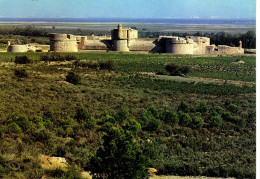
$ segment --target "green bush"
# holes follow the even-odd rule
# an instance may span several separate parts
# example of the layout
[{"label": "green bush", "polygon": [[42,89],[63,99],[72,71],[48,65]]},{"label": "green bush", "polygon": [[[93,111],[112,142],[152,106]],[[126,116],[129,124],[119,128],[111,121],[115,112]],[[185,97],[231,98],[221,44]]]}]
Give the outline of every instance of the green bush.
[{"label": "green bush", "polygon": [[137,135],[138,132],[141,131],[141,127],[140,123],[138,123],[135,119],[131,119],[131,117],[126,123],[123,128],[125,130],[127,130],[131,132],[135,135]]},{"label": "green bush", "polygon": [[223,108],[219,106],[215,106],[213,109],[214,111],[221,115],[224,111],[224,109]]},{"label": "green bush", "polygon": [[178,109],[176,110],[181,111],[185,113],[189,113],[190,111],[190,109],[188,103],[184,101],[182,101],[178,107]]},{"label": "green bush", "polygon": [[85,127],[83,128],[90,129],[95,129],[96,127],[96,120],[92,117],[91,116],[87,109],[83,107],[81,107],[76,110],[75,118],[76,118],[78,122],[83,123],[81,124]]},{"label": "green bush", "polygon": [[200,128],[204,125],[204,121],[201,117],[197,116],[194,116],[192,119],[191,127],[196,129]]},{"label": "green bush", "polygon": [[65,55],[58,53],[48,53],[46,54],[41,56],[40,59],[42,61],[48,62],[53,61],[67,61],[78,60],[78,57],[72,54]]},{"label": "green bush", "polygon": [[15,69],[14,71],[14,75],[19,78],[27,78],[29,76],[26,70],[24,69]]},{"label": "green bush", "polygon": [[73,63],[76,68],[79,67],[85,68],[86,67],[90,69],[98,69],[99,67],[98,61],[94,60],[83,61],[77,60]]},{"label": "green bush", "polygon": [[165,67],[166,71],[169,72],[170,75],[175,76],[181,76],[185,75],[184,76],[189,72],[190,72],[190,68],[188,66],[184,66],[180,67],[180,66],[174,63],[169,63],[171,64],[167,64]]},{"label": "green bush", "polygon": [[75,85],[82,83],[81,82],[81,76],[74,72],[68,72],[67,76],[66,77],[66,81]]},{"label": "green bush", "polygon": [[16,134],[22,133],[22,130],[20,126],[14,122],[12,122],[8,124],[8,129],[9,133],[18,133]]},{"label": "green bush", "polygon": [[65,118],[58,120],[59,127],[60,125],[64,130],[68,128],[72,128],[74,123],[74,120],[68,116],[65,117]]},{"label": "green bush", "polygon": [[109,122],[110,123],[115,124],[116,122],[116,121],[115,117],[112,116],[106,111],[102,113],[100,117],[101,119],[101,121],[99,123],[102,125]]},{"label": "green bush", "polygon": [[51,133],[48,129],[35,129],[37,130],[32,130],[30,134],[32,140],[36,142],[40,142],[44,144],[49,144],[51,145],[47,147],[51,147],[51,146],[53,142],[53,140],[52,140],[54,135],[53,135],[52,131]]},{"label": "green bush", "polygon": [[32,59],[31,61],[27,56],[15,56],[15,59],[14,63],[19,64],[25,64],[32,63]]},{"label": "green bush", "polygon": [[189,115],[189,114],[181,112],[179,114],[179,123],[180,125],[185,127],[190,125],[192,121],[192,119]]},{"label": "green bush", "polygon": [[236,114],[239,112],[239,107],[237,105],[233,104],[229,104],[228,107],[228,109],[232,112]]},{"label": "green bush", "polygon": [[199,112],[203,114],[207,113],[209,111],[209,107],[204,103],[201,103],[197,105],[196,108],[196,112]]},{"label": "green bush", "polygon": [[87,109],[83,107],[79,107],[81,108],[77,108],[76,112],[75,117],[79,123],[80,122],[81,122],[86,120],[90,118],[91,116]]},{"label": "green bush", "polygon": [[231,114],[229,112],[225,112],[220,116],[226,121],[233,122],[233,118]]},{"label": "green bush", "polygon": [[44,112],[43,117],[43,123],[46,128],[51,129],[53,128],[53,124],[56,120],[55,115],[54,117],[54,112],[52,110],[48,110]]},{"label": "green bush", "polygon": [[209,120],[208,121],[210,127],[215,127],[220,128],[222,125],[222,120],[221,116],[217,115],[218,116],[211,116]]},{"label": "green bush", "polygon": [[106,70],[110,71],[115,69],[115,65],[114,61],[110,60],[105,61],[101,60],[102,61],[98,61],[100,71],[101,70]]},{"label": "green bush", "polygon": [[31,121],[34,123],[34,127],[38,129],[42,129],[43,128],[44,129],[45,128],[43,120],[43,118],[39,116],[33,116],[31,119]]},{"label": "green bush", "polygon": [[159,128],[160,128],[162,124],[160,120],[154,117],[151,112],[148,111],[144,113],[139,120],[143,130],[150,131],[150,132],[155,131]]},{"label": "green bush", "polygon": [[95,118],[91,117],[84,122],[83,123],[83,124],[86,129],[90,129],[91,130],[96,129],[97,126]]},{"label": "green bush", "polygon": [[179,119],[177,113],[173,113],[175,112],[168,110],[163,111],[160,115],[160,118],[165,122],[171,125],[174,125],[178,123],[179,121]]},{"label": "green bush", "polygon": [[246,120],[243,118],[242,118],[238,121],[238,125],[243,128],[246,127]]},{"label": "green bush", "polygon": [[146,110],[150,112],[151,112],[152,115],[157,118],[159,116],[159,112],[157,108],[155,106],[151,106]]},{"label": "green bush", "polygon": [[128,109],[121,107],[116,113],[114,116],[114,117],[116,121],[116,122],[121,123],[123,123],[125,121],[129,118],[129,113]]},{"label": "green bush", "polygon": [[[32,123],[30,122],[26,116],[18,113],[14,113],[11,117],[7,122],[8,124],[13,123],[15,123],[11,125],[15,126],[16,123],[22,130],[24,132],[28,129],[32,127]],[[19,130],[17,127],[16,128]]]}]

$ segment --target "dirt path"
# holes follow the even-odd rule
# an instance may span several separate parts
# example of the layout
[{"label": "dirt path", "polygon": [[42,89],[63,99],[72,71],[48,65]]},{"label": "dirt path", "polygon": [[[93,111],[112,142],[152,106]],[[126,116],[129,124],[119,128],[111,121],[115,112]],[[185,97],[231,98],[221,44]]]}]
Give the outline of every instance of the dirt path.
[{"label": "dirt path", "polygon": [[240,86],[246,85],[249,86],[253,86],[257,84],[254,82],[239,81],[231,80],[215,79],[211,78],[207,78],[191,77],[185,77],[175,76],[161,75],[157,75],[154,73],[139,73],[139,74],[151,76],[157,79],[168,80],[182,82],[194,83],[194,84],[198,83],[211,84],[216,84],[221,85],[228,84]]}]

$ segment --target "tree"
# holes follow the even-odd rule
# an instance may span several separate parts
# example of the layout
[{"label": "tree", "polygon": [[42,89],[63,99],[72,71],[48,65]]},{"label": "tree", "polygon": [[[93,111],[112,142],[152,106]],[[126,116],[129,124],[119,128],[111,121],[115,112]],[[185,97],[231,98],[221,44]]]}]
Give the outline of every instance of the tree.
[{"label": "tree", "polygon": [[142,147],[135,139],[136,135],[141,129],[141,127],[139,123],[133,119],[125,119],[123,127],[118,125],[118,123],[107,122],[103,125],[101,129],[104,133],[103,140],[104,141],[102,147],[99,148],[95,156],[90,159],[89,169],[94,176],[97,177],[110,179],[125,178],[148,178],[148,174],[147,170],[148,164],[148,158],[143,154]]}]

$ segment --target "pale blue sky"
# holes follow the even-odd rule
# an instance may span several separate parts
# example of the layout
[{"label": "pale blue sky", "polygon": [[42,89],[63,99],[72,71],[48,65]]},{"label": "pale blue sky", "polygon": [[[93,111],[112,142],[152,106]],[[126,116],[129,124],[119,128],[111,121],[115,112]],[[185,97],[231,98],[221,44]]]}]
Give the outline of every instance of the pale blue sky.
[{"label": "pale blue sky", "polygon": [[195,17],[204,18],[255,18],[255,7],[256,3],[255,0],[0,0],[0,17],[69,17],[76,18],[99,17],[121,17],[144,18],[197,18]]}]

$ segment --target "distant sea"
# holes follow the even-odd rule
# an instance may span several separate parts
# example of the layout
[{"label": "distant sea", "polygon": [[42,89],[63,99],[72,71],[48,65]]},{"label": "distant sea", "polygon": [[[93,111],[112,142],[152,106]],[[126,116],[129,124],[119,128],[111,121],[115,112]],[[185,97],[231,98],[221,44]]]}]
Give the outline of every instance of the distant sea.
[{"label": "distant sea", "polygon": [[109,23],[113,22],[130,23],[154,23],[175,24],[220,24],[225,25],[223,24],[232,25],[250,25],[255,26],[256,24],[256,20],[254,19],[184,19],[164,18],[14,18],[0,17],[0,22],[52,22],[90,22]]}]

